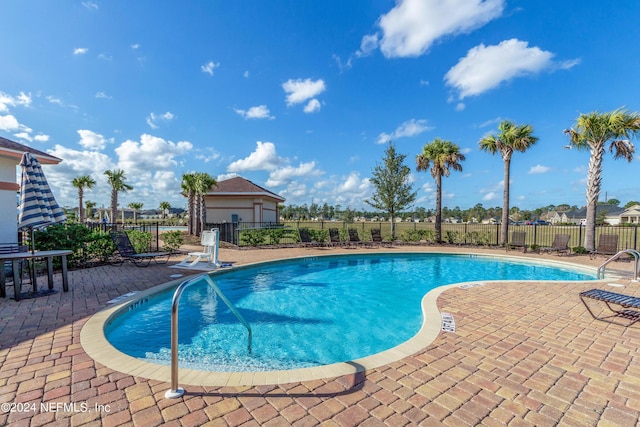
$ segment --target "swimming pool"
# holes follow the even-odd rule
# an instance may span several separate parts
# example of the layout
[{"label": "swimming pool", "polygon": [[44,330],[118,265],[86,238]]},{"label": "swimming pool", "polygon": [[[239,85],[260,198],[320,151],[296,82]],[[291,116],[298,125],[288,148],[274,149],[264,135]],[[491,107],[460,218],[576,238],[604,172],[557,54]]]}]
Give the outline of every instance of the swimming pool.
[{"label": "swimming pool", "polygon": [[[382,352],[409,340],[424,326],[421,302],[424,295],[434,288],[453,283],[496,280],[590,280],[595,278],[592,273],[561,265],[548,266],[544,264],[473,255],[406,254],[368,254],[312,257],[268,263],[225,271],[213,275],[214,280],[252,326],[253,334],[252,352],[248,354],[246,330],[220,301],[205,283],[188,288],[182,296],[180,307],[179,354],[181,366],[197,370],[240,372],[285,370],[326,365],[358,359]],[[170,304],[175,286],[156,295],[150,296],[110,318],[104,330],[105,336],[116,349],[139,360],[167,365],[170,359]]]}]

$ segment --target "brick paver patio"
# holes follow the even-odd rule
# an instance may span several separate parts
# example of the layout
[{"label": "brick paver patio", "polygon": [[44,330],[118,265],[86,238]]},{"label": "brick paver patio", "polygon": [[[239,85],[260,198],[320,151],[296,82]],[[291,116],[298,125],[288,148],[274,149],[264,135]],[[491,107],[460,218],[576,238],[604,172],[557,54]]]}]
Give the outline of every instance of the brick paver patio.
[{"label": "brick paver patio", "polygon": [[[289,426],[465,425],[510,426],[637,426],[640,418],[640,325],[624,327],[593,320],[577,297],[580,291],[596,287],[640,296],[640,284],[617,279],[625,288],[611,288],[604,282],[486,284],[466,289],[456,288],[445,291],[438,299],[439,310],[453,314],[457,332],[442,332],[435,342],[421,351],[400,361],[361,373],[334,378],[272,386],[246,387],[188,387],[185,397],[168,400],[163,397],[169,384],[118,373],[90,359],[80,344],[80,330],[89,317],[106,306],[107,301],[123,294],[169,281],[172,274],[188,272],[157,265],[142,269],[127,264],[71,271],[71,292],[27,300],[0,299],[0,405],[0,425],[31,426],[130,425],[148,427],[158,425],[193,426]],[[241,263],[265,258],[322,253],[311,249],[297,250],[222,251],[221,260]],[[586,262],[586,257],[566,258]]]}]

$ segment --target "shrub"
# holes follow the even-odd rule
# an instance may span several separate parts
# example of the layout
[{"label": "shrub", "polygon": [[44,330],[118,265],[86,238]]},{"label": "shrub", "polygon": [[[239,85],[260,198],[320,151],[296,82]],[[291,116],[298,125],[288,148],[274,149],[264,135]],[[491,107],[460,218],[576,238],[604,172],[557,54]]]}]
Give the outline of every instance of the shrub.
[{"label": "shrub", "polygon": [[268,237],[271,244],[279,244],[285,234],[285,230],[282,228],[271,228],[267,230]]},{"label": "shrub", "polygon": [[93,259],[97,259],[102,262],[107,262],[116,250],[116,248],[109,233],[99,230],[95,230],[90,234],[86,244],[84,253],[85,255],[85,262]]},{"label": "shrub", "polygon": [[266,230],[262,229],[253,229],[251,230],[245,230],[241,231],[240,236],[240,242],[251,246],[256,247],[266,242],[267,235]]},{"label": "shrub", "polygon": [[586,254],[588,253],[587,249],[582,246],[577,246],[572,248],[572,252],[576,254]]},{"label": "shrub", "polygon": [[152,234],[149,232],[145,232],[137,230],[128,230],[126,232],[136,252],[140,253],[147,252],[149,249],[150,243],[153,238]]},{"label": "shrub", "polygon": [[[84,252],[85,245],[89,238],[91,231],[88,227],[82,224],[74,223],[69,223],[65,224],[54,224],[50,225],[45,229],[34,232],[34,238],[35,248],[39,250],[58,250],[65,249],[73,252],[68,258],[68,262],[69,266],[73,266],[79,263],[86,261],[86,256]],[[59,263],[58,259],[55,264]]]},{"label": "shrub", "polygon": [[328,230],[316,229],[308,229],[312,241],[317,242],[324,242],[328,240],[329,235]]},{"label": "shrub", "polygon": [[463,242],[462,235],[460,232],[456,231],[447,230],[445,233],[445,241],[450,244],[459,244]]},{"label": "shrub", "polygon": [[183,233],[179,230],[171,230],[173,231],[168,231],[162,234],[162,238],[164,242],[164,249],[172,253],[176,252],[180,248],[184,242],[184,238]]}]

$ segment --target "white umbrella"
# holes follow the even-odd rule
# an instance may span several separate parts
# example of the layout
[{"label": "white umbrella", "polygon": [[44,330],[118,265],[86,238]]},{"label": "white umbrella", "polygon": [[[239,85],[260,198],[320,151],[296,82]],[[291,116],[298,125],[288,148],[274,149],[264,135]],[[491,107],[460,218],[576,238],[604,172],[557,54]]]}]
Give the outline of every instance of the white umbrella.
[{"label": "white umbrella", "polygon": [[[39,161],[29,153],[24,153],[20,163],[22,169],[18,218],[18,230],[31,230],[31,239],[32,251],[35,250],[33,235],[33,229],[44,227],[48,225],[65,221],[66,217],[64,213],[56,201],[44,175]],[[35,272],[32,267],[32,280],[34,280],[34,292],[35,290]]]}]

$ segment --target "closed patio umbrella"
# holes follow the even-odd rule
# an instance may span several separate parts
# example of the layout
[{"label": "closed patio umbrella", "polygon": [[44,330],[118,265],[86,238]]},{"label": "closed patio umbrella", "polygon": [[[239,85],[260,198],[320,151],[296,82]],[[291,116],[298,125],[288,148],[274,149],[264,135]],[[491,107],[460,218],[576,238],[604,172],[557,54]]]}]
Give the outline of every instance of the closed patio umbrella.
[{"label": "closed patio umbrella", "polygon": [[[21,160],[20,165],[22,168],[19,205],[18,214],[18,230],[31,230],[31,250],[35,251],[33,235],[33,230],[37,228],[41,228],[51,224],[63,222],[67,219],[64,213],[56,201],[46,179],[39,161],[30,153],[24,153]],[[35,292],[35,272],[32,267],[32,277]]]}]

